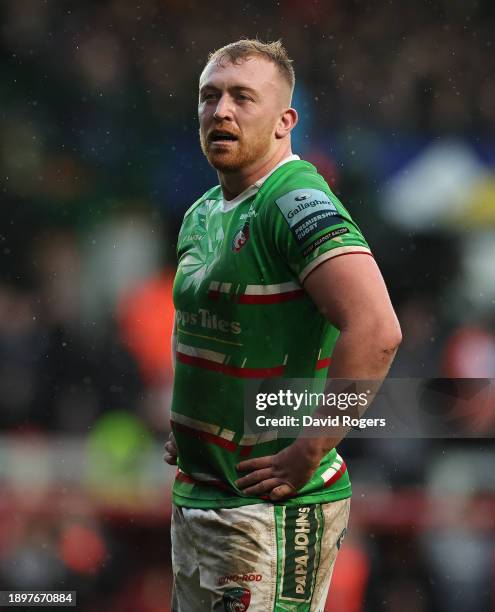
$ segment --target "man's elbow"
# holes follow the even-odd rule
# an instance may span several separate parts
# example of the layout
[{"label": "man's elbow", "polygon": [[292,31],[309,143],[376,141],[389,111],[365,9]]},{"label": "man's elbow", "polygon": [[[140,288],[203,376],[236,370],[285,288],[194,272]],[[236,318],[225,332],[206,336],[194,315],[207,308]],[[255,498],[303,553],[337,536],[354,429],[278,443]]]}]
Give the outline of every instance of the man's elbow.
[{"label": "man's elbow", "polygon": [[373,335],[377,344],[383,352],[385,354],[393,358],[399,347],[402,341],[402,334],[399,322],[395,316],[382,320],[373,326]]}]

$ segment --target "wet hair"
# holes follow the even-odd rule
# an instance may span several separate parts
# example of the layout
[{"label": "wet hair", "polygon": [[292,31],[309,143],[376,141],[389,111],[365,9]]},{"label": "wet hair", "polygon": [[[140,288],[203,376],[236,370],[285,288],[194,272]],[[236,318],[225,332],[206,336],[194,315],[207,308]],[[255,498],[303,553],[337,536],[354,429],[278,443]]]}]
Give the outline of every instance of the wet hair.
[{"label": "wet hair", "polygon": [[295,82],[295,74],[292,65],[292,61],[289,57],[280,39],[273,42],[265,43],[256,39],[242,39],[224,46],[210,53],[207,64],[213,62],[220,65],[226,60],[234,64],[239,63],[249,57],[256,56],[262,57],[273,63],[278,68],[279,72],[289,85],[291,94],[293,93]]}]

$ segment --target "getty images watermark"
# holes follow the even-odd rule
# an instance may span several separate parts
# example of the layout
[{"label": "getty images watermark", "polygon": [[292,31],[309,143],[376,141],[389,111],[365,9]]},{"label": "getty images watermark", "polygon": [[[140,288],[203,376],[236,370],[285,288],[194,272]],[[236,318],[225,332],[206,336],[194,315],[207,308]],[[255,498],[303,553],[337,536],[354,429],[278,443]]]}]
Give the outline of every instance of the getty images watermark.
[{"label": "getty images watermark", "polygon": [[[365,411],[369,406],[372,395],[372,389],[361,392],[331,392],[327,393],[305,390],[297,392],[290,389],[280,389],[276,392],[256,392],[255,401],[256,410],[262,413],[255,416],[256,425],[263,428],[272,427],[308,427],[312,428],[331,427],[356,427],[360,428],[373,427],[386,427],[386,418],[360,418],[355,415],[355,410]],[[273,408],[282,409],[287,407],[287,414],[272,416],[263,412]],[[341,413],[332,414],[333,408]]]},{"label": "getty images watermark", "polygon": [[381,384],[376,381],[356,380],[294,379],[271,378],[251,380],[246,383],[244,435],[266,438],[329,436],[342,434],[345,427],[347,435],[352,437],[435,438],[495,438],[495,379],[451,379],[441,378],[419,379],[388,378]]}]

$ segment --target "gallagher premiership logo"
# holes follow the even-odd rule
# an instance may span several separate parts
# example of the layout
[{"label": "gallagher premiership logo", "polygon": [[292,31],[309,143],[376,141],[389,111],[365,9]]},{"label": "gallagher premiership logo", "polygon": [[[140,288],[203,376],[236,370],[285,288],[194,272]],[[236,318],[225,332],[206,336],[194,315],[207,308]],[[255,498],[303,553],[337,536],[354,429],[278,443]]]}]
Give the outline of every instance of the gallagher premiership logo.
[{"label": "gallagher premiership logo", "polygon": [[238,253],[241,249],[246,243],[249,238],[250,232],[249,223],[247,222],[235,235],[232,242],[232,252]]},{"label": "gallagher premiership logo", "polygon": [[250,590],[244,587],[234,587],[225,591],[223,598],[224,607],[226,612],[245,612],[249,607],[251,596]]}]

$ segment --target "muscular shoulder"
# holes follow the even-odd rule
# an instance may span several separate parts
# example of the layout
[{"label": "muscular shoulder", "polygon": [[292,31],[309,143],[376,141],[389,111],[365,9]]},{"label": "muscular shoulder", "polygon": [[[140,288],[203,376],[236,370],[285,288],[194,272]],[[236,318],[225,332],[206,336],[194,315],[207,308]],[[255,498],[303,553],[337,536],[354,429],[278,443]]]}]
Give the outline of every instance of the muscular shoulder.
[{"label": "muscular shoulder", "polygon": [[330,192],[328,185],[321,175],[319,175],[315,167],[308,162],[301,160],[295,160],[282,166],[267,179],[260,189],[260,196],[269,200],[274,201],[291,191],[301,188],[316,189],[322,190],[326,192]]},{"label": "muscular shoulder", "polygon": [[319,174],[314,166],[308,162],[301,160],[285,164],[267,180],[260,190],[264,205],[264,214],[270,218],[284,220],[291,228],[299,221],[318,212],[338,215],[350,220],[349,214],[340,201],[331,190],[324,178]]},{"label": "muscular shoulder", "polygon": [[221,197],[221,189],[219,185],[217,185],[210,189],[206,192],[188,208],[184,214],[184,220],[187,217],[203,204],[211,199],[216,200]]},{"label": "muscular shoulder", "polygon": [[299,161],[286,164],[273,174],[263,186],[263,202],[262,223],[273,247],[303,282],[309,272],[326,259],[346,253],[363,252],[370,253],[369,247],[360,230],[338,198],[332,192],[326,182],[310,163]]}]

